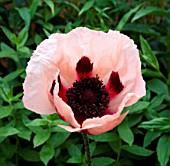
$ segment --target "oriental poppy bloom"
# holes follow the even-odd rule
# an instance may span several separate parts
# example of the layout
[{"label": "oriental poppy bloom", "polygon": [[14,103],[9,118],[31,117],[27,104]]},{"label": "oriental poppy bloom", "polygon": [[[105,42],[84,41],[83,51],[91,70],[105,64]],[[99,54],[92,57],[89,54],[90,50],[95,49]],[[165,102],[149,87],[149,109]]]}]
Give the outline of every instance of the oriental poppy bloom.
[{"label": "oriental poppy bloom", "polygon": [[133,104],[146,93],[144,81],[141,74],[141,64],[138,51],[133,41],[133,40],[117,31],[113,31],[111,30],[107,33],[102,32],[80,27],[73,30],[67,34],[53,34],[41,43],[34,52],[30,60],[26,69],[27,74],[23,85],[24,91],[23,101],[26,108],[40,114],[48,114],[57,113],[64,121],[69,122],[70,126],[59,126],[71,132],[76,132],[86,131],[88,134],[97,135],[108,131],[120,124],[128,112],[121,115],[123,108]]}]

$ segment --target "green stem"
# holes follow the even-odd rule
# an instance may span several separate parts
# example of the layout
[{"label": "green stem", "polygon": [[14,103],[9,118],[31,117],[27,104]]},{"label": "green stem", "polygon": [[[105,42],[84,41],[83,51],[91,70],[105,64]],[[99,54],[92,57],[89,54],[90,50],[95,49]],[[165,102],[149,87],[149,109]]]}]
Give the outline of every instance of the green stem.
[{"label": "green stem", "polygon": [[89,140],[87,134],[84,132],[82,132],[83,139],[84,141],[85,151],[86,155],[87,163],[88,166],[92,166],[91,158],[90,153]]}]

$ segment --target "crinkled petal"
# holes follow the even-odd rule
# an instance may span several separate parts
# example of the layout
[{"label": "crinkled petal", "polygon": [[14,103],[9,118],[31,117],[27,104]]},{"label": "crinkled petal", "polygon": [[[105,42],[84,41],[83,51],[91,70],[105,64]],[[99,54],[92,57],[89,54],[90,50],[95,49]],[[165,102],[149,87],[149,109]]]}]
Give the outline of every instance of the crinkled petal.
[{"label": "crinkled petal", "polygon": [[[57,125],[60,127],[70,132],[81,132],[82,131],[90,128],[93,127],[93,126],[89,125],[83,128],[79,127],[75,128],[71,126]],[[97,127],[102,126],[102,124],[96,124],[95,126]]]},{"label": "crinkled petal", "polygon": [[58,74],[59,70],[55,65],[52,60],[51,55],[54,51],[56,47],[55,44],[55,40],[46,40],[40,44],[34,52],[33,55],[30,60],[26,69],[26,74],[27,72],[26,78],[23,85],[24,92],[23,101],[26,108],[40,114],[48,114],[55,113],[56,111],[52,100],[52,96],[50,94],[50,89],[52,85],[53,80],[55,79]]},{"label": "crinkled petal", "polygon": [[122,122],[122,121],[128,113],[129,112],[124,113],[123,115],[116,117],[115,118],[112,114],[112,117],[109,117],[102,120],[105,120],[105,122],[101,121],[99,122],[102,123],[102,126],[96,127],[98,126],[88,129],[87,128],[87,133],[93,135],[98,135],[113,129],[114,128]]}]

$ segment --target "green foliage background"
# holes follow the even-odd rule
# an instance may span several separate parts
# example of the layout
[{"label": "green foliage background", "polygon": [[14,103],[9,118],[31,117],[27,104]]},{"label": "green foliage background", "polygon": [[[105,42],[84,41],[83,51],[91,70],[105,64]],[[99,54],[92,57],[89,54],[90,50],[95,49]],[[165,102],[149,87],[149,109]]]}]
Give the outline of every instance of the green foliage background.
[{"label": "green foliage background", "polygon": [[125,109],[130,109],[130,112],[121,125],[111,131],[98,136],[89,136],[93,162],[93,166],[138,166],[142,165],[151,166],[170,166],[170,1],[162,0],[152,0],[148,1],[140,0],[79,0],[0,0],[0,166],[25,166],[30,165],[35,166],[52,165],[61,166],[74,165],[85,166],[85,159],[83,143],[80,133],[69,133],[58,127],[57,124],[64,123],[56,114],[47,116],[35,114],[25,109],[22,102],[22,97],[23,93],[22,84],[24,80],[27,62],[38,44],[52,33],[60,32],[65,33],[78,26],[85,26],[97,30],[108,31],[109,29],[118,30],[132,38],[137,45],[139,50],[142,63],[142,73],[146,83],[147,91],[147,95],[131,107]]}]

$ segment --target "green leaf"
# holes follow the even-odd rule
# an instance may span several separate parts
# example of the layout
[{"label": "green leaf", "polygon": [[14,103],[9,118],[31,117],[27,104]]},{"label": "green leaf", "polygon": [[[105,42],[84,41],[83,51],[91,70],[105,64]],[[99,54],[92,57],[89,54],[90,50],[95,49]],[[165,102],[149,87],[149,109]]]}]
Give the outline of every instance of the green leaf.
[{"label": "green leaf", "polygon": [[30,9],[30,16],[32,19],[34,15],[38,6],[40,0],[33,0],[29,9]]},{"label": "green leaf", "polygon": [[68,1],[65,1],[61,2],[72,7],[78,12],[79,12],[79,9],[75,4]]},{"label": "green leaf", "polygon": [[37,133],[36,134],[34,137],[33,141],[34,147],[34,148],[41,145],[48,140],[51,134],[51,131],[48,129],[41,131]]},{"label": "green leaf", "polygon": [[70,133],[68,132],[66,133],[62,132],[60,133],[56,133],[51,137],[50,138],[48,142],[55,148],[59,146],[65,142],[70,135]]},{"label": "green leaf", "polygon": [[152,120],[144,122],[142,122],[139,126],[140,128],[144,128],[151,131],[170,131],[170,118],[164,117],[159,117],[161,118],[156,118]]},{"label": "green leaf", "polygon": [[6,44],[5,43],[1,43],[1,49],[2,51],[6,51],[15,52],[15,50]]},{"label": "green leaf", "polygon": [[96,0],[89,0],[91,1],[87,1],[84,5],[80,11],[78,15],[80,16],[81,15],[86,11],[88,10],[94,5],[95,1]]},{"label": "green leaf", "polygon": [[132,31],[145,34],[148,34],[156,36],[160,36],[160,34],[149,26],[150,25],[142,24],[129,23],[125,25],[124,26],[122,30],[125,31]]},{"label": "green leaf", "polygon": [[81,157],[81,150],[77,145],[70,143],[68,143],[67,148],[68,151],[71,157]]},{"label": "green leaf", "polygon": [[166,95],[164,94],[160,95],[155,96],[151,101],[150,106],[151,110],[152,109],[156,108],[162,104],[163,100],[164,100]]},{"label": "green leaf", "polygon": [[141,18],[142,17],[147,16],[145,15],[153,14],[162,16],[167,18],[170,19],[170,13],[167,11],[156,7],[152,7],[151,6],[147,7],[138,11],[133,18],[132,21],[133,22]]},{"label": "green leaf", "polygon": [[139,101],[133,105],[126,108],[128,110],[130,110],[129,114],[138,114],[144,111],[144,109],[148,109],[146,108],[148,107],[150,103],[145,101]]},{"label": "green leaf", "polygon": [[36,34],[34,40],[37,46],[38,45],[41,43],[42,39],[40,35]]},{"label": "green leaf", "polygon": [[45,119],[37,119],[33,120],[29,123],[28,122],[27,126],[42,126],[47,125],[51,122],[49,120]]},{"label": "green leaf", "polygon": [[120,20],[118,25],[116,29],[116,30],[121,31],[124,26],[132,15],[133,14],[138,10],[139,10],[139,9],[143,4],[144,3],[141,4],[136,7],[132,9],[124,15],[122,19]]},{"label": "green leaf", "polygon": [[28,26],[25,26],[20,32],[17,39],[17,47],[21,47],[24,46],[25,42],[26,43],[28,36]]},{"label": "green leaf", "polygon": [[135,145],[130,146],[126,145],[124,145],[123,144],[122,149],[133,154],[141,156],[149,156],[153,154],[153,151],[149,150],[139,146]]},{"label": "green leaf", "polygon": [[165,94],[166,98],[166,100],[170,101],[170,96],[169,92],[168,87],[165,83],[158,79],[154,78],[154,79],[148,81],[147,84],[147,88],[159,95]]},{"label": "green leaf", "polygon": [[53,16],[54,14],[54,2],[51,0],[44,0],[46,4],[50,7],[52,14]]},{"label": "green leaf", "polygon": [[91,144],[90,142],[90,150],[92,156],[96,148],[96,144],[98,144],[96,142],[92,142]]},{"label": "green leaf", "polygon": [[17,64],[19,61],[19,59],[16,52],[4,51],[0,51],[0,58],[2,58],[6,57],[10,58],[16,62]]},{"label": "green leaf", "polygon": [[3,78],[3,79],[5,82],[9,82],[13,80],[18,77],[18,76],[24,72],[24,69],[18,69],[15,71],[10,73]]},{"label": "green leaf", "polygon": [[29,161],[36,162],[40,161],[40,159],[39,152],[35,151],[36,150],[32,150],[25,148],[23,149],[19,149],[18,152],[19,154],[24,160]]},{"label": "green leaf", "polygon": [[52,145],[50,144],[45,144],[41,150],[40,153],[40,158],[43,162],[46,166],[50,160],[51,160],[54,155],[54,149]]},{"label": "green leaf", "polygon": [[5,137],[17,134],[20,132],[15,128],[11,126],[7,126],[5,127],[1,127],[0,130],[0,137]]},{"label": "green leaf", "polygon": [[46,36],[49,37],[51,35],[44,27],[43,30]]},{"label": "green leaf", "polygon": [[114,163],[116,161],[114,159],[107,157],[95,157],[97,158],[93,158],[92,161],[92,166],[107,166]]},{"label": "green leaf", "polygon": [[83,157],[74,156],[70,158],[67,160],[67,163],[73,163],[78,164],[79,163],[83,163]]},{"label": "green leaf", "polygon": [[160,78],[161,78],[165,80],[166,80],[165,76],[159,71],[154,71],[150,69],[142,69],[142,75],[144,75],[146,77],[150,77],[157,78],[155,77]]},{"label": "green leaf", "polygon": [[118,140],[113,142],[109,142],[110,147],[112,148],[114,152],[117,152],[115,153],[120,154],[121,150],[122,142],[120,138]]},{"label": "green leaf", "polygon": [[26,26],[29,27],[31,18],[30,13],[30,12],[29,8],[23,7],[25,8],[16,8],[16,9],[19,13],[20,17],[24,20]]},{"label": "green leaf", "polygon": [[128,118],[128,123],[130,128],[134,126],[140,122],[141,122],[142,118],[143,118],[143,114],[138,115],[140,114],[131,114]]},{"label": "green leaf", "polygon": [[120,136],[120,138],[130,145],[131,146],[133,144],[134,140],[134,136],[127,122],[126,121],[125,119],[118,127],[118,132]]},{"label": "green leaf", "polygon": [[117,141],[119,138],[119,136],[113,133],[104,133],[96,136],[88,135],[89,139],[91,139],[98,142],[110,142]]},{"label": "green leaf", "polygon": [[159,139],[157,147],[157,153],[158,159],[160,163],[160,166],[166,166],[169,160],[170,156],[170,136],[168,135],[164,135]]},{"label": "green leaf", "polygon": [[6,156],[7,160],[8,159],[12,158],[14,154],[15,154],[17,149],[17,145],[15,144],[11,144],[7,138],[1,145],[0,143],[1,154]]},{"label": "green leaf", "polygon": [[142,50],[142,53],[144,54],[141,55],[142,57],[148,64],[149,65],[158,71],[159,71],[159,65],[157,60],[149,45],[145,39],[141,36],[140,37],[140,42]]},{"label": "green leaf", "polygon": [[146,147],[152,143],[152,141],[153,141],[161,135],[161,132],[156,132],[148,131],[145,136],[144,139],[144,145],[142,146]]},{"label": "green leaf", "polygon": [[9,106],[1,106],[0,111],[0,119],[1,119],[10,115],[13,109],[12,106],[8,105]]},{"label": "green leaf", "polygon": [[14,44],[16,44],[17,40],[17,38],[15,34],[13,33],[8,29],[6,27],[0,26],[0,27],[9,40]]}]

